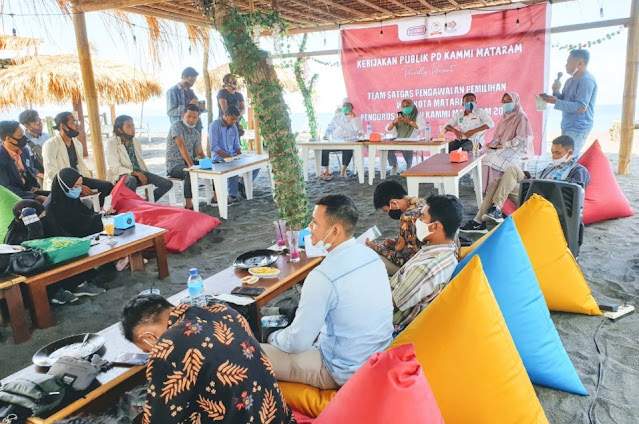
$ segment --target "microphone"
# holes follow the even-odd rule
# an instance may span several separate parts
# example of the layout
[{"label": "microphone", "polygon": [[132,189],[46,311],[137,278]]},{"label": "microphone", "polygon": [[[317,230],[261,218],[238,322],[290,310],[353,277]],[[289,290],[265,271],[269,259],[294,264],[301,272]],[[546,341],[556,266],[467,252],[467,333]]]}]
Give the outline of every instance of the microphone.
[{"label": "microphone", "polygon": [[563,75],[563,72],[558,72],[557,75],[556,81],[559,82]]}]

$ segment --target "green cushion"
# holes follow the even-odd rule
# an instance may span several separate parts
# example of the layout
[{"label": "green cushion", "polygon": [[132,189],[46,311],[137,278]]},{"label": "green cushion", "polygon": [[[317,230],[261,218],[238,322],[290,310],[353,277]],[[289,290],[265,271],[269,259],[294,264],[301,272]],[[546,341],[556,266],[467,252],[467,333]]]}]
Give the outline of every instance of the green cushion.
[{"label": "green cushion", "polygon": [[0,185],[0,243],[3,242],[9,225],[13,220],[13,208],[16,203],[22,199],[11,191]]}]

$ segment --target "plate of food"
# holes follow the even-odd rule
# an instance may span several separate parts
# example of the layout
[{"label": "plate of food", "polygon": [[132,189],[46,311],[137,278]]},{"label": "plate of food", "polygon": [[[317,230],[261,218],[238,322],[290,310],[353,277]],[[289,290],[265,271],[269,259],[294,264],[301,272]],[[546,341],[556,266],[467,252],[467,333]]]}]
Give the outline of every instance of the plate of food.
[{"label": "plate of food", "polygon": [[261,278],[275,278],[280,274],[280,270],[276,268],[263,266],[259,267],[251,268],[248,270],[251,275]]},{"label": "plate of food", "polygon": [[55,341],[38,350],[34,355],[32,360],[35,365],[46,367],[50,367],[62,356],[68,356],[76,358],[82,358],[90,356],[99,351],[105,345],[105,340],[103,336],[93,333],[85,333],[71,336]]}]

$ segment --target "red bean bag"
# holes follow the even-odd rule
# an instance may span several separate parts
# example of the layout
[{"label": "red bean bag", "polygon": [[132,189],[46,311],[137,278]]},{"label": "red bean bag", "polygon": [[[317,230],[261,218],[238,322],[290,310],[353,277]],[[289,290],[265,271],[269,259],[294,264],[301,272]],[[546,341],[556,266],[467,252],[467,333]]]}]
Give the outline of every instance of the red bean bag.
[{"label": "red bean bag", "polygon": [[292,410],[293,415],[295,418],[297,422],[297,424],[311,424],[314,422],[315,418],[311,418],[296,410]]},{"label": "red bean bag", "polygon": [[112,192],[112,206],[118,213],[133,212],[136,222],[166,229],[169,233],[164,236],[167,250],[173,253],[181,253],[221,223],[219,219],[197,212],[187,210],[183,208],[147,202],[124,185],[124,179],[121,179],[115,186]]},{"label": "red bean bag", "polygon": [[414,344],[411,343],[374,354],[346,383],[317,418],[314,424],[357,423],[377,424],[400,423],[444,424],[440,410],[422,369],[416,357]]},{"label": "red bean bag", "polygon": [[616,179],[609,161],[603,152],[599,142],[596,140],[581,157],[577,162],[587,168],[591,176],[591,180],[585,191],[585,198],[583,216],[583,220],[584,224],[589,224],[605,220],[633,216],[634,212],[630,206],[629,201],[621,190]]}]

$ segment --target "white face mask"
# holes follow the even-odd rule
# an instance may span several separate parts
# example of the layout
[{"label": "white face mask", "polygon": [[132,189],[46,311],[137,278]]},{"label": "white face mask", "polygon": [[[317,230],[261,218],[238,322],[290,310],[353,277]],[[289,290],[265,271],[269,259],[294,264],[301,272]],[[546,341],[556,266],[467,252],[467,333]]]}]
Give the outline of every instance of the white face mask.
[{"label": "white face mask", "polygon": [[577,66],[570,75],[573,76],[579,71],[579,66]]},{"label": "white face mask", "polygon": [[[156,339],[156,344],[159,339],[158,336],[153,333],[149,331],[147,331],[143,333],[142,332],[141,336],[147,334],[154,336]],[[149,346],[151,350],[155,347],[155,344],[150,343],[148,340],[145,339],[141,340]]]},{"label": "white face mask", "polygon": [[427,224],[420,220],[417,220],[415,225],[416,227],[416,235],[418,240],[423,242],[429,236],[434,233],[428,229],[432,223]]},{"label": "white face mask", "polygon": [[567,152],[564,156],[558,159],[553,159],[552,161],[552,165],[554,166],[558,166],[562,164],[566,163],[570,161],[571,157]]},{"label": "white face mask", "polygon": [[182,119],[184,120],[182,120],[184,125],[189,128],[192,129],[196,127],[197,123],[192,125],[189,124],[185,121],[187,120]]},{"label": "white face mask", "polygon": [[[333,226],[327,233],[325,237],[323,239],[316,243],[313,242],[313,247],[314,247],[320,250],[324,254],[326,254],[331,247],[335,238],[335,236],[331,242],[325,242],[326,237],[329,235],[333,228]],[[311,242],[312,240],[312,234],[311,236]]]}]

